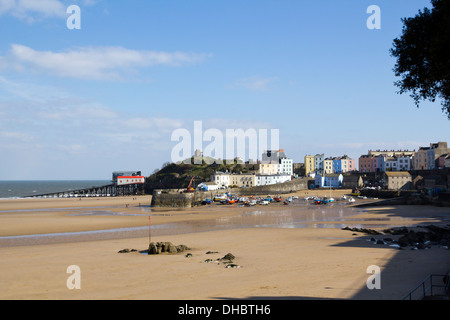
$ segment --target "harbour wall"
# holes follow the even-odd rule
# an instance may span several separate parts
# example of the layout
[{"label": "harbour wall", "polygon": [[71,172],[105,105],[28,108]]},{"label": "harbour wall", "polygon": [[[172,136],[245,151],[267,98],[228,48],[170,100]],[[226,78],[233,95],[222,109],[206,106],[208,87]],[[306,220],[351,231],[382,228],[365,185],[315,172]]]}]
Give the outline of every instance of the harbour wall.
[{"label": "harbour wall", "polygon": [[[308,189],[308,178],[299,178],[283,183],[268,185],[252,187],[253,188],[245,188],[233,189],[232,193],[235,193],[241,195],[248,196],[252,195],[285,194],[292,193],[297,191],[304,190]],[[237,192],[233,191],[237,189]]]},{"label": "harbour wall", "polygon": [[284,194],[292,193],[298,191],[308,189],[308,179],[304,178],[300,178],[288,182],[277,184],[253,187],[249,188],[234,188],[211,191],[206,191],[184,192],[184,190],[176,189],[156,189],[153,193],[151,207],[186,207],[188,208],[200,205],[206,198],[213,199],[215,195],[227,192],[237,196],[256,196]]}]

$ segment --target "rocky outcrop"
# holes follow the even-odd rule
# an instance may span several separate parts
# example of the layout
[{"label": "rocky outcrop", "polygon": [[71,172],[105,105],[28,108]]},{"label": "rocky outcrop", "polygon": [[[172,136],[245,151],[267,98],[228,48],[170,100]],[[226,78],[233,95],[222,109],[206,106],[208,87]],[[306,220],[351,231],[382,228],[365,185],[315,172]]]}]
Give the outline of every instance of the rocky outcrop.
[{"label": "rocky outcrop", "polygon": [[377,231],[372,229],[359,228],[353,227],[355,228],[345,227],[341,229],[355,232],[359,232],[368,234],[373,235],[380,235],[383,234]]},{"label": "rocky outcrop", "polygon": [[[213,259],[207,259],[202,262],[209,263],[221,264],[225,265],[226,268],[241,268],[241,266],[233,263],[236,257],[232,254],[231,253],[227,253],[226,255],[221,258]],[[216,251],[209,251],[205,253],[208,254],[219,253]]]},{"label": "rocky outcrop", "polygon": [[151,242],[149,245],[148,249],[148,253],[149,255],[154,254],[158,254],[167,253],[171,254],[183,252],[191,249],[186,246],[182,244],[177,246],[174,245],[170,242]]},{"label": "rocky outcrop", "polygon": [[235,256],[233,254],[229,253],[227,254],[219,260],[222,261],[227,261],[232,262],[235,258]]},{"label": "rocky outcrop", "polygon": [[433,246],[443,246],[448,248],[450,244],[450,229],[432,225],[421,227],[428,231],[420,231],[410,230],[404,227],[400,229],[395,230],[390,229],[385,231],[390,232],[388,231],[392,230],[391,233],[392,234],[402,235],[397,241],[398,245],[403,248],[410,246],[414,248],[420,249],[424,249]]},{"label": "rocky outcrop", "polygon": [[[444,227],[433,225],[427,225],[429,226],[409,227],[397,227],[383,230],[383,232],[379,232],[375,230],[360,228],[354,228],[346,227],[341,229],[356,232],[360,232],[372,235],[386,235],[399,236],[394,239],[390,237],[376,238],[371,236],[370,241],[375,244],[388,245],[402,249],[409,247],[414,250],[421,249],[428,249],[433,247],[450,248],[450,226]],[[419,228],[425,231],[418,230]]]},{"label": "rocky outcrop", "polygon": [[125,253],[135,252],[139,251],[135,249],[131,249],[125,248],[127,249],[122,249],[117,252],[120,253]]}]

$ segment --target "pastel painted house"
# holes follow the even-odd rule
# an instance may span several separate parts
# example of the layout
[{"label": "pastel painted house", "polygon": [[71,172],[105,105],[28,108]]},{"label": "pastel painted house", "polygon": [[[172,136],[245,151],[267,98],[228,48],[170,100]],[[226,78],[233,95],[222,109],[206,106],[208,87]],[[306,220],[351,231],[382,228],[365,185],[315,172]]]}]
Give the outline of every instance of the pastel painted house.
[{"label": "pastel painted house", "polygon": [[359,159],[359,172],[373,172],[373,156],[369,155],[362,155]]},{"label": "pastel painted house", "polygon": [[333,158],[333,172],[324,172],[327,173],[342,173],[351,172],[356,170],[356,167],[355,160],[350,158],[346,155],[342,157]]},{"label": "pastel painted house", "polygon": [[372,158],[372,168],[373,172],[381,172],[382,170],[383,164],[385,157],[386,156],[380,155],[379,155]]},{"label": "pastel painted house", "polygon": [[342,171],[341,163],[342,165],[342,163],[340,158],[333,158],[333,173],[341,173]]},{"label": "pastel painted house", "polygon": [[259,174],[264,174],[269,175],[280,174],[281,172],[281,165],[278,163],[261,163],[259,167]]},{"label": "pastel painted house", "polygon": [[331,158],[327,158],[323,160],[323,170],[325,174],[332,174],[333,172],[333,159]]},{"label": "pastel painted house", "polygon": [[310,155],[306,155],[304,158],[305,174],[305,176],[311,176],[309,175],[315,171],[315,157]]},{"label": "pastel painted house", "polygon": [[345,155],[340,159],[341,163],[341,171],[342,173],[351,172],[356,170],[356,164],[354,159],[352,159]]}]

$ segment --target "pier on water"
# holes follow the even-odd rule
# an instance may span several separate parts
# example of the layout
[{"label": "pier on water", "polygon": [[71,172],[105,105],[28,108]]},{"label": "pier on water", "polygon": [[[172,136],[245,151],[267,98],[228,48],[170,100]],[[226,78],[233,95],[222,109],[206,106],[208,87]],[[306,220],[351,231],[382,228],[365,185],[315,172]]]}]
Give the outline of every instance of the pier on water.
[{"label": "pier on water", "polygon": [[94,197],[110,197],[125,196],[140,195],[144,194],[144,184],[145,178],[140,171],[115,171],[112,175],[112,180],[110,184],[101,186],[95,186],[88,188],[74,190],[70,190],[34,195],[27,196],[30,198],[71,198]]},{"label": "pier on water", "polygon": [[143,195],[143,185],[141,184],[120,185],[112,184],[107,185],[76,190],[70,190],[50,193],[27,196],[33,198],[72,198],[95,197],[115,197],[120,196]]}]

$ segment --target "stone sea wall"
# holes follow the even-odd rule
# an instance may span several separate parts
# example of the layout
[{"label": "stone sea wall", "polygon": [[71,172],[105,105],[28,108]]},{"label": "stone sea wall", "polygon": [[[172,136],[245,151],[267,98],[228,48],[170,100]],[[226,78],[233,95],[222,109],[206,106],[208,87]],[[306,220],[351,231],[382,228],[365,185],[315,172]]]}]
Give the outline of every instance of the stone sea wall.
[{"label": "stone sea wall", "polygon": [[284,183],[253,187],[251,188],[247,188],[233,189],[232,193],[235,193],[234,190],[237,190],[236,194],[243,195],[265,195],[272,194],[270,195],[280,194],[284,194],[291,193],[302,190],[306,190],[308,187],[308,179],[300,178],[298,179],[292,180]]},{"label": "stone sea wall", "polygon": [[206,200],[207,198],[212,199],[217,194],[221,194],[227,191],[237,196],[258,196],[284,194],[291,193],[302,190],[306,190],[308,185],[308,179],[302,179],[300,178],[280,184],[253,187],[251,188],[236,188],[224,190],[210,191],[200,192],[202,191],[188,192],[184,192],[181,190],[157,189],[153,193],[151,206],[156,207],[185,207],[187,208],[201,205],[202,201]]}]

